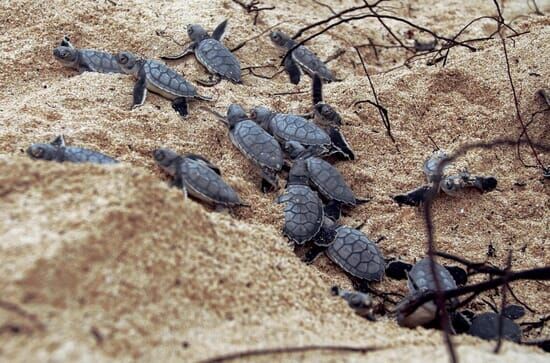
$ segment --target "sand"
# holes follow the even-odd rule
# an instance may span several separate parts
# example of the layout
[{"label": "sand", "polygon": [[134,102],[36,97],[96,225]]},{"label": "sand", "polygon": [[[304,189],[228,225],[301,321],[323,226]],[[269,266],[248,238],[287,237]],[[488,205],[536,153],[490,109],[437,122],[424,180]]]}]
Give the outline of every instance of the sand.
[{"label": "sand", "polygon": [[[260,194],[258,173],[230,143],[225,127],[200,108],[205,102],[191,102],[190,117],[182,122],[165,99],[151,94],[143,107],[130,111],[133,80],[125,75],[79,74],[58,64],[50,52],[65,33],[77,46],[111,51],[128,50],[153,58],[182,49],[157,31],[186,42],[185,25],[197,22],[212,30],[224,17],[231,20],[225,42],[231,47],[279,22],[287,32],[330,15],[330,10],[312,2],[275,1],[276,10],[261,12],[257,26],[252,26],[253,17],[231,1],[116,1],[54,1],[42,3],[18,0],[0,3],[0,83],[0,343],[0,362],[109,362],[194,361],[250,348],[332,344],[388,346],[392,349],[365,354],[315,352],[262,358],[265,362],[277,360],[321,362],[448,361],[439,331],[401,328],[388,316],[373,324],[354,315],[341,300],[329,296],[330,286],[352,287],[348,278],[324,256],[311,265],[302,263],[281,233],[281,208],[272,202],[276,194]],[[364,222],[363,231],[373,239],[385,237],[379,244],[384,254],[413,261],[424,256],[426,240],[421,210],[397,206],[390,197],[423,183],[421,164],[434,148],[428,137],[450,151],[467,142],[520,135],[499,40],[477,43],[478,52],[453,48],[446,67],[427,67],[424,62],[383,73],[402,63],[406,55],[402,50],[382,50],[377,59],[371,49],[362,51],[382,103],[387,107],[399,152],[386,134],[377,112],[369,106],[353,107],[354,101],[373,98],[352,46],[372,41],[386,44],[391,41],[378,23],[366,20],[328,32],[310,45],[324,59],[342,47],[347,52],[329,65],[343,81],[325,86],[325,97],[344,117],[343,131],[356,151],[357,161],[336,164],[356,193],[373,201],[354,209],[342,221],[353,226]],[[539,171],[522,167],[513,148],[500,147],[487,151],[473,151],[458,161],[458,167],[499,178],[498,190],[484,195],[470,191],[456,198],[442,197],[433,204],[438,248],[477,261],[485,260],[489,243],[497,250],[489,262],[503,266],[508,248],[513,250],[513,269],[550,264],[549,193]],[[534,92],[550,83],[550,17],[536,15],[524,1],[504,2],[505,16],[521,31],[530,31],[508,42],[512,71],[524,119],[544,105]],[[151,150],[161,146],[204,155],[221,168],[225,178],[252,207],[221,213],[183,197],[152,162]],[[282,73],[270,81],[246,74],[243,86],[224,82],[201,91],[216,98],[210,106],[221,112],[233,101],[248,107],[263,104],[287,112],[306,112],[310,106],[308,77],[295,88]],[[474,17],[495,14],[491,2],[475,2],[422,0],[407,8],[394,1],[390,10],[449,36]],[[96,149],[123,161],[117,166],[73,165],[30,161],[23,152],[30,143],[50,140],[63,133],[70,144]],[[544,362],[549,357],[538,349],[506,343],[500,356],[490,353],[494,345],[466,336],[454,337],[461,362]],[[550,313],[550,289],[547,283],[516,283],[514,292],[537,311],[522,319],[530,322]],[[264,35],[236,52],[244,67],[279,63],[281,54]],[[191,57],[173,65],[190,80],[205,78],[204,69]],[[548,141],[550,121],[546,114],[529,129],[533,139]],[[479,21],[467,36],[483,37],[494,31],[494,24]],[[405,292],[404,281],[384,280],[376,289]],[[548,326],[529,335],[533,340],[550,334]],[[490,310],[480,299],[470,306],[477,311]],[[356,3],[346,0],[331,5],[340,10]],[[550,4],[539,1],[540,10],[550,13]],[[534,163],[527,149],[522,148],[522,158]],[[271,94],[293,91],[305,93],[277,96]],[[403,35],[407,28],[395,24],[396,31]],[[273,74],[275,67],[256,71]],[[414,31],[411,39],[423,36]],[[548,155],[539,155],[548,164]]]}]

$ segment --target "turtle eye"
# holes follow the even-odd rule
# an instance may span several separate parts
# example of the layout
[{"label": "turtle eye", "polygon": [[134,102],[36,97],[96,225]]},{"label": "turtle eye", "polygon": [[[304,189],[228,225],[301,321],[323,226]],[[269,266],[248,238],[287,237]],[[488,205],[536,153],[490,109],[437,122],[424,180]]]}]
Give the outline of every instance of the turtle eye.
[{"label": "turtle eye", "polygon": [[31,153],[34,158],[40,158],[44,155],[45,151],[44,148],[38,146],[36,147],[31,148]]},{"label": "turtle eye", "polygon": [[165,153],[161,150],[155,150],[154,152],[154,156],[155,160],[160,161],[164,160],[166,156],[165,157]]}]

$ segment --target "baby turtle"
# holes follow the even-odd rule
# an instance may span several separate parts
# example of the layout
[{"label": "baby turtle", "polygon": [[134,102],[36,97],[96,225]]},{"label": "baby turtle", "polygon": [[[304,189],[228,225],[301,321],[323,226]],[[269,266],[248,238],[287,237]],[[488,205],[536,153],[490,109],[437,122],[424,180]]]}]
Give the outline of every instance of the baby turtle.
[{"label": "baby turtle", "polygon": [[34,144],[27,148],[26,153],[33,159],[37,159],[61,162],[88,163],[107,164],[119,163],[118,161],[108,156],[93,150],[77,147],[66,146],[64,138],[61,134],[60,136],[57,136],[50,144],[40,143]]},{"label": "baby turtle", "polygon": [[385,274],[385,263],[383,255],[376,244],[367,237],[364,233],[357,229],[345,226],[341,226],[336,229],[337,234],[334,240],[329,246],[326,251],[327,256],[349,274],[364,281],[381,281]]},{"label": "baby turtle", "polygon": [[375,321],[374,310],[374,302],[370,294],[358,291],[350,291],[341,289],[337,286],[333,286],[331,289],[332,296],[339,296],[346,301],[351,309],[353,309],[356,314],[371,321]]},{"label": "baby turtle", "polygon": [[[327,67],[314,53],[304,46],[300,45],[289,54],[285,59],[284,64],[285,70],[289,76],[291,83],[296,84],[300,82],[301,75],[300,68],[306,73],[311,76],[317,73],[323,81],[330,82],[336,79]],[[280,31],[274,31],[270,33],[270,38],[273,43],[287,51],[295,47],[298,43],[287,35]]]},{"label": "baby turtle", "polygon": [[[494,312],[487,312],[476,316],[472,319],[471,325],[468,331],[468,334],[474,336],[487,340],[494,340],[498,339],[499,333],[499,323],[500,315]],[[502,316],[502,338],[516,342],[521,342],[522,332],[518,324],[506,316]]]},{"label": "baby turtle", "polygon": [[342,125],[342,119],[338,112],[330,105],[323,101],[322,90],[322,81],[319,75],[316,72],[313,77],[312,88],[313,107],[312,116],[315,122],[323,128],[330,137],[332,144],[328,154],[347,160],[355,160],[355,155],[349,144],[340,130],[340,126]]},{"label": "baby turtle", "polygon": [[294,161],[290,174],[295,173],[299,170],[303,177],[309,180],[324,197],[331,202],[327,209],[327,214],[332,218],[336,220],[340,218],[340,209],[342,204],[352,206],[366,202],[366,200],[357,198],[349,186],[345,181],[342,175],[334,166],[320,158],[314,156],[299,143],[294,141],[285,142],[284,149]]},{"label": "baby turtle", "polygon": [[147,89],[172,101],[172,107],[183,117],[187,116],[188,112],[187,98],[196,98],[204,100],[211,100],[210,97],[199,95],[195,87],[175,71],[158,61],[140,59],[130,52],[121,52],[116,55],[117,61],[125,73],[134,75],[137,81],[134,87],[132,108],[138,107],[144,104],[147,94]]},{"label": "baby turtle", "polygon": [[197,81],[206,86],[212,86],[220,82],[222,78],[228,79],[234,83],[241,83],[241,70],[239,60],[222,44],[221,39],[225,31],[227,24],[227,19],[218,25],[211,36],[199,24],[187,25],[187,32],[192,42],[182,53],[172,56],[165,56],[160,58],[167,60],[175,60],[180,59],[191,53],[194,53],[198,61],[211,73],[213,78],[209,81]]},{"label": "baby turtle", "polygon": [[228,109],[226,118],[211,110],[210,111],[229,128],[229,137],[234,146],[246,157],[253,163],[260,168],[262,177],[262,190],[264,193],[269,191],[278,189],[278,181],[277,174],[281,171],[283,164],[283,156],[281,148],[278,142],[272,136],[256,123],[248,118],[244,109],[239,105],[235,104],[231,104]]},{"label": "baby turtle", "polygon": [[66,67],[74,68],[80,72],[119,73],[124,73],[113,54],[107,52],[90,49],[78,49],[73,46],[67,37],[64,37],[60,45],[53,50],[54,57]]},{"label": "baby turtle", "polygon": [[155,149],[153,155],[156,162],[162,169],[174,178],[174,184],[182,188],[185,196],[189,193],[192,196],[217,207],[232,207],[245,205],[240,199],[238,195],[222,178],[218,169],[214,166],[206,159],[201,156],[193,154],[189,154],[182,156],[167,148]]},{"label": "baby turtle", "polygon": [[330,148],[331,140],[324,130],[300,116],[290,114],[278,113],[274,112],[263,106],[259,106],[252,109],[250,113],[250,118],[256,122],[272,135],[282,144],[288,141],[295,141],[307,147],[317,150],[319,155]]},{"label": "baby turtle", "polygon": [[[397,305],[397,320],[399,325],[411,328],[429,323],[435,319],[437,315],[437,307],[434,301],[430,301],[422,305],[412,312],[407,311],[408,304],[417,297],[427,292],[436,290],[436,285],[434,277],[431,272],[430,259],[426,257],[415,264],[408,274],[408,286],[410,294],[402,301]],[[454,289],[457,287],[452,275],[446,268],[436,262],[435,267],[435,271],[437,275],[440,286],[443,291]],[[457,301],[453,300],[450,304],[454,304]]]}]

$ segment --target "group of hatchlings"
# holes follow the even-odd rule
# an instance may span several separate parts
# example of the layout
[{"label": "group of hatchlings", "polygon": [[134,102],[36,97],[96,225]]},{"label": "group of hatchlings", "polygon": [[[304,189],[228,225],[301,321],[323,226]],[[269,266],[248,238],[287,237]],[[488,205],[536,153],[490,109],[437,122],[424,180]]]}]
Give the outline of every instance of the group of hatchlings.
[{"label": "group of hatchlings", "polygon": [[[270,33],[271,40],[283,49],[293,51],[284,59],[284,68],[293,84],[298,84],[302,71],[313,78],[313,110],[307,115],[279,113],[262,106],[251,109],[248,115],[240,105],[233,104],[228,107],[226,116],[210,111],[227,126],[232,144],[261,170],[261,190],[265,193],[278,190],[278,174],[287,166],[288,176],[285,191],[276,198],[276,202],[284,204],[284,235],[297,245],[313,244],[303,259],[309,263],[321,252],[325,251],[326,255],[349,275],[361,291],[368,290],[367,282],[379,282],[387,275],[394,278],[407,278],[410,293],[401,304],[420,293],[436,288],[427,257],[412,265],[400,261],[386,260],[375,242],[358,229],[338,224],[342,207],[351,207],[368,201],[355,195],[338,170],[322,158],[330,155],[334,159],[355,160],[354,152],[340,131],[341,118],[334,108],[323,102],[322,83],[336,80],[327,66],[311,51],[280,31]],[[182,76],[162,62],[140,58],[130,52],[122,52],[115,55],[98,50],[76,49],[66,36],[53,53],[58,61],[81,72],[122,73],[133,75],[137,80],[134,87],[132,108],[141,106],[145,101],[148,90],[171,100],[174,110],[184,118],[188,113],[187,99],[212,99],[198,93],[196,88]],[[166,148],[153,150],[153,156],[157,164],[173,178],[174,182],[184,193],[215,206],[229,208],[244,205],[236,191],[223,180],[219,169],[202,156],[193,154],[180,155]],[[235,83],[241,83],[241,69],[239,60],[220,42],[227,25],[227,20],[217,26],[210,36],[200,25],[189,25],[187,31],[192,43],[179,55],[162,57],[171,61],[192,53],[211,75],[210,81],[197,81],[206,86],[214,85],[223,78]],[[424,164],[424,170],[429,184],[393,198],[397,203],[415,206],[421,204],[434,183],[439,183],[437,188],[450,196],[467,187],[474,187],[483,192],[495,189],[497,181],[494,177],[473,176],[466,172],[445,176],[439,164],[447,158],[445,152],[437,151]],[[63,137],[59,136],[49,144],[33,144],[27,150],[28,155],[34,159],[75,162],[116,163],[115,159],[95,151],[66,145]],[[496,318],[487,313],[474,317],[471,312],[452,314],[455,332],[466,332],[489,339],[496,336]],[[399,303],[395,312],[400,325],[412,327],[428,324],[436,319],[437,309],[432,301],[423,305],[410,315],[399,313]],[[370,295],[360,291],[352,292],[334,288],[333,293],[344,298],[358,314],[373,320],[374,305]],[[441,286],[445,289],[452,289],[465,282],[465,272],[458,268],[448,268],[435,264]],[[518,326],[506,317],[504,336],[517,341],[521,335]],[[517,316],[522,315],[518,306],[512,305],[507,308]],[[285,152],[290,162],[285,161]]]}]

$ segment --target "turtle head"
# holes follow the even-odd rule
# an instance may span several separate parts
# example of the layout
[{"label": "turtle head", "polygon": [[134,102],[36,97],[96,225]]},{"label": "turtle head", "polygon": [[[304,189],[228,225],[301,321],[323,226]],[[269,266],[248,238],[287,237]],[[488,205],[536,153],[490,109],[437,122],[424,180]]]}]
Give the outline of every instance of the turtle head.
[{"label": "turtle head", "polygon": [[139,71],[140,67],[140,63],[137,57],[133,54],[129,52],[121,52],[116,54],[116,60],[120,67],[124,72],[128,74],[137,75]]},{"label": "turtle head", "polygon": [[54,57],[64,65],[67,66],[75,66],[78,61],[78,50],[67,46],[59,46],[54,49],[53,52]]},{"label": "turtle head", "polygon": [[178,154],[172,150],[167,148],[160,148],[153,151],[153,156],[156,162],[164,171],[173,176],[176,174],[177,161],[181,158]]},{"label": "turtle head", "polygon": [[262,106],[258,106],[253,108],[250,112],[250,119],[254,121],[264,128],[265,129],[267,129],[269,121],[272,115],[272,112],[267,108]]},{"label": "turtle head", "polygon": [[298,142],[296,141],[288,141],[284,144],[283,148],[285,152],[287,152],[292,160],[298,159],[306,150],[304,146]]},{"label": "turtle head", "polygon": [[204,28],[197,24],[190,24],[188,25],[187,26],[187,32],[190,39],[194,42],[199,42],[207,38],[208,38],[208,34]]},{"label": "turtle head", "polygon": [[289,172],[287,184],[290,185],[308,185],[309,175],[310,177],[307,167],[306,161],[299,159],[295,160]]},{"label": "turtle head", "polygon": [[227,119],[229,123],[229,128],[233,127],[236,123],[243,120],[248,119],[248,117],[245,111],[240,105],[236,104],[231,104],[228,109],[227,112]]},{"label": "turtle head", "polygon": [[319,122],[325,125],[329,126],[338,127],[342,125],[341,117],[337,111],[331,106],[327,104],[323,103],[319,103],[314,106],[314,114],[315,118],[319,120]]},{"label": "turtle head", "polygon": [[397,323],[401,326],[412,328],[426,324],[432,321],[436,318],[437,308],[433,301],[426,302],[412,311],[411,310],[411,304],[425,292],[418,291],[406,297],[396,306],[397,318]]},{"label": "turtle head", "polygon": [[274,31],[270,33],[270,38],[273,43],[280,47],[286,47],[293,46],[294,43],[291,38],[287,35],[280,31]]},{"label": "turtle head", "polygon": [[49,144],[38,143],[32,145],[28,147],[26,151],[29,156],[34,160],[38,159],[47,160],[54,160],[56,156],[58,148],[56,146]]}]

